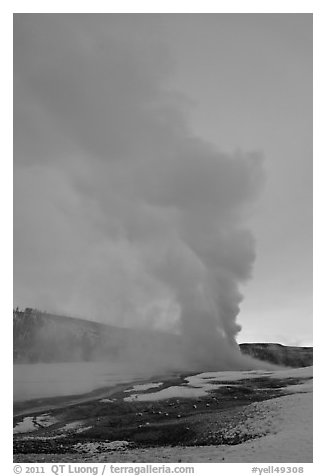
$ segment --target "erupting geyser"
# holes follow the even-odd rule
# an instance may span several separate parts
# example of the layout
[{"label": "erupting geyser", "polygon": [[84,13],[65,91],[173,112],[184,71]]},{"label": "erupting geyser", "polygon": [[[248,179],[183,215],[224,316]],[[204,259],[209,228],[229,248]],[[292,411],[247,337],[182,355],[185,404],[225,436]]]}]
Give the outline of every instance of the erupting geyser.
[{"label": "erupting geyser", "polygon": [[192,365],[222,369],[248,366],[235,344],[239,326],[236,321],[242,297],[238,287],[249,278],[255,255],[253,238],[244,225],[246,213],[262,182],[261,158],[256,154],[223,154],[214,146],[192,133],[182,100],[166,87],[171,61],[161,47],[149,42],[126,22],[125,32],[122,22],[108,29],[106,23],[86,21],[79,15],[66,19],[52,14],[34,22],[33,18],[15,19],[20,42],[15,54],[16,103],[18,120],[26,115],[24,107],[30,100],[36,113],[28,118],[29,133],[35,140],[26,142],[18,127],[15,139],[15,202],[14,211],[15,233],[15,302],[72,315],[80,315],[107,322],[133,327],[153,327],[178,332],[181,336],[180,356]]}]

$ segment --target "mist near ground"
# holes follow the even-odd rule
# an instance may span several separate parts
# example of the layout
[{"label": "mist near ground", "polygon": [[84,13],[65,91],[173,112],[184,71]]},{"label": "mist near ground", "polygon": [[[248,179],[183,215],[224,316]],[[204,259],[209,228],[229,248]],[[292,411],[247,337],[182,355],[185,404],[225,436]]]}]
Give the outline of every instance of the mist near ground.
[{"label": "mist near ground", "polygon": [[229,155],[193,133],[189,125],[187,110],[190,106],[187,99],[166,86],[174,67],[172,57],[162,44],[147,41],[146,35],[131,27],[129,18],[74,14],[16,15],[14,22],[14,136],[15,150],[14,173],[14,280],[15,302],[72,316],[79,316],[128,328],[162,330],[181,337],[177,350],[138,347],[132,341],[125,349],[126,354],[147,356],[142,362],[182,362],[183,366],[220,370],[251,367],[254,362],[240,353],[236,340],[240,327],[237,320],[243,295],[241,289],[251,276],[255,257],[255,240],[245,223],[263,183],[262,156],[254,151],[239,151]]}]

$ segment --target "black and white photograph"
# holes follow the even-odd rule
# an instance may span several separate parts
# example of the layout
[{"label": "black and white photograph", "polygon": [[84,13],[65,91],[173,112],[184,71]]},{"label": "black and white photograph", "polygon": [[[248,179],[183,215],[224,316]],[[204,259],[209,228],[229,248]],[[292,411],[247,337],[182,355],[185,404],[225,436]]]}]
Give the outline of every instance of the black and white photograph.
[{"label": "black and white photograph", "polygon": [[13,463],[176,463],[182,473],[193,463],[294,463],[299,474],[304,463],[313,463],[313,314],[312,304],[313,134],[313,13],[18,13],[13,17],[13,307],[13,414]]}]

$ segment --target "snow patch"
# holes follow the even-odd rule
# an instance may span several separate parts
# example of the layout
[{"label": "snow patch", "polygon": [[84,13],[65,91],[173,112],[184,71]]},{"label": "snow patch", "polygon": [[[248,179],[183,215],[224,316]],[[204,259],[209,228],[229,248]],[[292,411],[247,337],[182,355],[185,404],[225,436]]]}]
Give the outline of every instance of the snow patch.
[{"label": "snow patch", "polygon": [[159,382],[157,383],[151,383],[134,385],[132,389],[125,390],[125,393],[134,391],[136,392],[141,391],[145,391],[152,388],[156,388],[162,385],[163,383],[164,382]]},{"label": "snow patch", "polygon": [[[81,421],[74,421],[76,422],[72,422],[65,425],[60,429],[63,432],[67,432],[74,431],[74,433],[81,433],[87,431],[87,430],[92,428],[92,426],[83,426],[83,422]],[[65,436],[62,432],[61,435],[61,436]]]},{"label": "snow patch", "polygon": [[32,432],[40,429],[41,428],[49,427],[57,422],[57,420],[48,414],[44,414],[34,417],[29,417],[31,416],[26,417],[20,422],[16,424],[13,430],[13,434]]},{"label": "snow patch", "polygon": [[[129,397],[124,398],[124,401],[132,402],[133,401],[151,401],[162,400],[170,398],[194,398],[206,396],[210,391],[223,387],[233,385],[237,385],[239,381],[260,378],[272,378],[279,379],[294,378],[303,379],[312,378],[312,367],[306,367],[297,369],[286,369],[271,371],[260,370],[246,371],[232,371],[206,372],[190,376],[185,379],[187,383],[179,386],[173,386],[154,392],[143,394],[139,393],[130,395]],[[150,383],[142,385],[136,385],[130,390],[126,390],[126,392],[141,391],[160,386],[162,383],[155,384]],[[312,385],[306,382],[302,384],[294,385],[285,388],[290,392],[294,391],[299,392],[306,391],[308,385]]]},{"label": "snow patch", "polygon": [[207,388],[194,388],[186,386],[172,386],[161,390],[157,392],[144,394],[135,394],[128,397],[124,398],[124,401],[152,401],[163,400],[171,398],[195,398],[205,396],[207,393]]},{"label": "snow patch", "polygon": [[36,430],[37,428],[36,426],[35,428],[34,418],[32,417],[26,417],[14,427],[13,432],[14,434],[21,433],[31,432]]},{"label": "snow patch", "polygon": [[110,442],[97,442],[81,443],[77,443],[74,447],[77,452],[86,453],[93,453],[116,450],[124,450],[131,444],[127,441],[114,441]]}]

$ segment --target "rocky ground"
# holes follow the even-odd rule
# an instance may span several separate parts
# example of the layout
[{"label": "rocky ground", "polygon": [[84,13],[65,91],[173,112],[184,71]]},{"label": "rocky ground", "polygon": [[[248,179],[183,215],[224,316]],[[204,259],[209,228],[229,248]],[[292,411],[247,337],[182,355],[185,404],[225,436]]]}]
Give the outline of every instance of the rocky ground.
[{"label": "rocky ground", "polygon": [[[311,380],[311,371],[273,374],[259,375],[239,375],[234,379],[226,374],[222,380],[206,380],[214,384],[208,393],[196,398],[173,397],[161,400],[145,401],[140,399],[154,391],[152,387],[139,392],[129,392],[133,385],[124,385],[108,390],[104,389],[82,397],[66,399],[60,398],[14,405],[14,461],[19,462],[61,462],[108,461],[112,462],[133,461],[143,462],[160,461],[172,462],[185,461],[235,461],[242,454],[237,449],[246,448],[245,454],[256,458],[254,449],[257,445],[281,431],[285,434],[285,442],[291,438],[283,432],[298,420],[298,411],[301,424],[310,428],[312,422],[303,407],[311,407],[305,400],[312,388],[307,386]],[[159,379],[159,392],[165,389],[186,387],[189,383],[184,375],[163,381]],[[311,458],[312,449],[308,448],[305,441],[304,455],[299,453],[295,462],[299,462],[300,457],[307,459]],[[275,451],[275,440],[268,454],[273,450],[280,455],[281,448]],[[286,415],[292,415],[292,423],[286,421]],[[265,454],[262,446],[259,454]],[[134,397],[127,401],[129,395]]]}]

